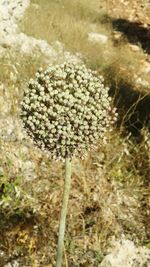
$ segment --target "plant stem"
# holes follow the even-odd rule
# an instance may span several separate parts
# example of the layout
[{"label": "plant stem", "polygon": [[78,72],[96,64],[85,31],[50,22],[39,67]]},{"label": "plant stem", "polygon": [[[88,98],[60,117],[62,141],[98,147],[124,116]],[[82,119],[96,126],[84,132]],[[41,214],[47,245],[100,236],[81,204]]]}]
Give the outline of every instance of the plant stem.
[{"label": "plant stem", "polygon": [[66,158],[65,161],[65,177],[64,188],[63,199],[61,213],[60,219],[59,232],[58,242],[57,253],[56,267],[61,267],[63,253],[64,239],[65,229],[66,221],[66,217],[68,204],[69,196],[71,181],[71,160],[68,158]]}]

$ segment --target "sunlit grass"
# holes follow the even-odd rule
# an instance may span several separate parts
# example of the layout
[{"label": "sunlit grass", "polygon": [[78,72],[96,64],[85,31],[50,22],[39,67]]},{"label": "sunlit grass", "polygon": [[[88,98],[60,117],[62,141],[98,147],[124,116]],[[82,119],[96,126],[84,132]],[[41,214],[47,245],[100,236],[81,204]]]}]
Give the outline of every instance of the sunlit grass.
[{"label": "sunlit grass", "polygon": [[[31,1],[32,4],[28,10],[21,26],[22,31],[29,35],[46,40],[50,44],[57,40],[63,43],[65,47],[65,49],[74,53],[77,52],[81,53],[91,68],[99,69],[102,71],[106,68],[110,67],[116,63],[122,65],[132,70],[134,68],[138,71],[139,60],[144,57],[141,49],[135,54],[126,43],[121,43],[121,46],[115,46],[114,43],[112,33],[113,31],[111,23],[107,16],[107,11],[101,8],[99,1],[78,0],[68,1],[70,0],[54,1],[50,1],[46,0],[42,1]],[[96,32],[108,36],[108,41],[106,44],[90,42],[88,39],[88,32]]]}]

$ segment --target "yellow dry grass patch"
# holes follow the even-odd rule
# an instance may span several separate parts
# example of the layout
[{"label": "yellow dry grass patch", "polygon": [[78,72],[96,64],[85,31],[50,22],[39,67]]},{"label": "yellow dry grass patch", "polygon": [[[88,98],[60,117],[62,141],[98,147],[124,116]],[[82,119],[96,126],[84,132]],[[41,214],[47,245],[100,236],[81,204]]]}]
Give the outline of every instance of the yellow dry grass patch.
[{"label": "yellow dry grass patch", "polygon": [[[53,44],[57,40],[61,42],[64,46],[65,50],[75,53],[81,53],[86,64],[92,68],[104,73],[111,71],[116,67],[119,71],[121,68],[125,69],[126,73],[136,80],[138,76],[141,75],[139,66],[141,65],[146,56],[143,52],[142,48],[135,52],[132,49],[126,40],[120,41],[120,43],[115,43],[114,38],[114,33],[110,19],[107,15],[107,11],[103,8],[98,0],[91,1],[85,0],[71,0],[73,1],[66,0],[50,1],[46,0],[42,1],[36,0],[32,0],[31,5],[27,11],[24,19],[20,26],[22,31],[31,36],[45,40],[50,44]],[[90,32],[94,32],[106,35],[109,38],[106,44],[88,41],[88,35]]]}]

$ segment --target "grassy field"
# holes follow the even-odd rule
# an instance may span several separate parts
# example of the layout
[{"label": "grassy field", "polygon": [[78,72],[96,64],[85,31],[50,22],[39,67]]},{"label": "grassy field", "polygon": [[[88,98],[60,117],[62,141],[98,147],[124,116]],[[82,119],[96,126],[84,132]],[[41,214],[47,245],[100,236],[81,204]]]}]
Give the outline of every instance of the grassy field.
[{"label": "grassy field", "polygon": [[[118,106],[119,120],[113,131],[107,135],[108,145],[98,146],[96,151],[85,160],[74,159],[73,166],[72,187],[69,205],[68,220],[65,243],[64,267],[98,267],[105,255],[113,237],[118,238],[123,234],[127,238],[134,241],[136,245],[150,246],[150,226],[148,221],[149,205],[149,192],[148,188],[150,167],[149,136],[148,128],[143,118],[149,112],[147,107],[141,118],[138,113],[147,105],[143,102],[142,106],[135,104],[142,99],[148,100],[149,87],[142,87],[136,84],[135,80],[141,73],[140,64],[147,58],[139,44],[139,50],[134,52],[126,39],[122,34],[118,41],[114,38],[115,33],[106,9],[102,8],[98,0],[91,1],[85,0],[56,0],[52,1],[46,0],[32,0],[23,20],[20,24],[21,31],[30,36],[45,40],[52,46],[57,39],[64,45],[64,49],[74,54],[81,53],[84,62],[93,69],[104,75],[106,84],[110,86],[114,102]],[[1,262],[3,267],[6,262],[18,259],[20,266],[41,267],[54,267],[57,239],[58,225],[63,184],[64,168],[61,162],[50,161],[48,157],[36,148],[27,140],[20,141],[4,140],[1,136],[0,143],[1,150],[0,161],[1,189],[0,194],[1,204],[0,222],[1,230],[0,247],[4,252]],[[0,111],[4,112],[5,100],[9,107],[6,113],[6,117],[19,118],[19,107],[24,88],[29,79],[34,76],[35,70],[41,66],[46,68],[47,64],[43,55],[39,54],[33,54],[29,56],[24,56],[8,48],[4,56],[0,60],[0,80],[4,87],[0,94],[2,100]],[[109,36],[106,44],[89,42],[88,37],[88,32],[97,32]],[[35,179],[28,179],[27,174],[23,171],[22,164],[27,161],[33,162]],[[141,131],[137,128],[136,137],[133,128],[137,126],[134,121],[140,117],[142,122]],[[142,78],[148,80],[148,75],[143,74]],[[130,123],[134,124],[130,133]]]},{"label": "grassy field", "polygon": [[[60,1],[51,1],[46,0],[42,1],[31,1],[31,8],[27,12],[26,17],[21,26],[22,31],[32,36],[46,40],[51,44],[53,42],[57,40],[63,43],[66,50],[76,53],[77,52],[82,54],[85,60],[90,67],[104,71],[109,68],[120,65],[127,66],[130,70],[138,71],[139,62],[144,56],[141,49],[136,54],[131,49],[126,42],[122,42],[121,45],[114,46],[111,19],[107,15],[107,11],[101,8],[99,1],[95,0],[90,2],[86,0],[80,1],[81,0],[66,1],[68,0]],[[98,43],[91,43],[88,39],[88,32],[97,32],[108,36],[108,41],[106,45]],[[37,7],[34,5],[39,4]]]}]

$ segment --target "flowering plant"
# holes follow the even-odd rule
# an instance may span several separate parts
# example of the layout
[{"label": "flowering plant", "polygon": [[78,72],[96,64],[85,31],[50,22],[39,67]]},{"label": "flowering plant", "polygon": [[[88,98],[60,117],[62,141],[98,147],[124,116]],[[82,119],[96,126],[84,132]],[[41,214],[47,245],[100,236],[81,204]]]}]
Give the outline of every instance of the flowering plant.
[{"label": "flowering plant", "polygon": [[36,74],[36,78],[30,80],[21,105],[22,109],[21,115],[25,129],[36,145],[42,149],[48,151],[51,157],[55,159],[58,158],[65,159],[66,172],[64,193],[60,224],[59,235],[57,259],[56,267],[61,267],[62,251],[65,227],[65,223],[71,178],[71,161],[73,156],[85,157],[88,151],[95,148],[98,140],[103,142],[107,129],[110,129],[116,118],[116,110],[111,107],[111,97],[109,97],[108,92],[109,88],[104,86],[103,81],[104,83],[103,77],[97,75],[97,72],[89,69],[83,64],[72,62],[65,62],[65,63],[49,67],[45,72],[41,67]]}]

